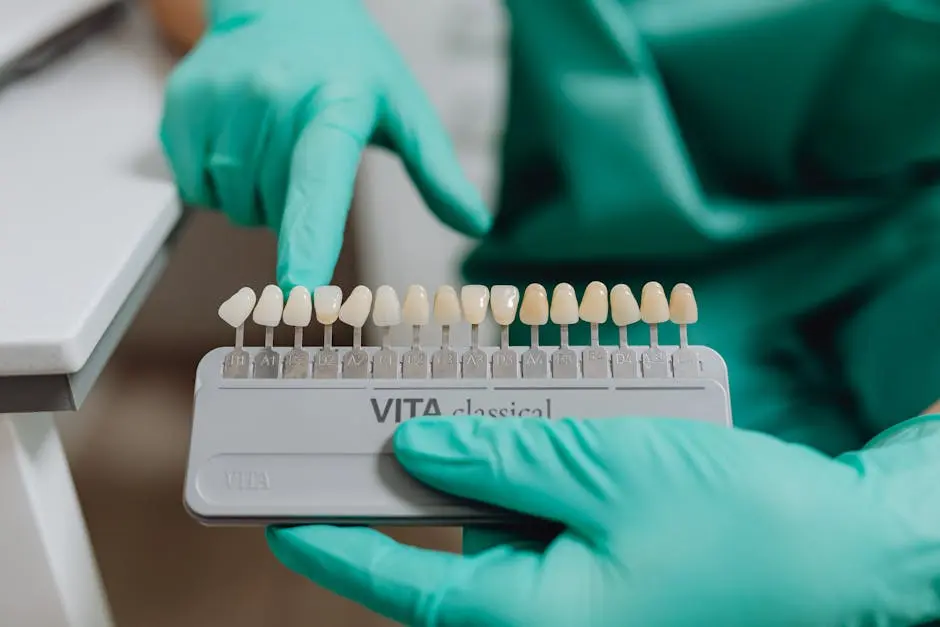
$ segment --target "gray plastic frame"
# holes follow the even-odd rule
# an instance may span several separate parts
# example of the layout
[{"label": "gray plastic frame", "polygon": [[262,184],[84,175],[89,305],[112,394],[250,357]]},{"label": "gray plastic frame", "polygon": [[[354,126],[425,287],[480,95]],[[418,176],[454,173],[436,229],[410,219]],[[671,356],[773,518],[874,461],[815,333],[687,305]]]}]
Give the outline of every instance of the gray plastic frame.
[{"label": "gray plastic frame", "polygon": [[[222,379],[222,361],[232,347],[216,348],[205,355],[197,368],[192,432],[184,492],[184,503],[191,516],[208,525],[251,525],[321,523],[369,525],[456,525],[503,524],[520,515],[438,492],[411,478],[394,458],[390,440],[396,426],[416,414],[451,414],[480,410],[500,416],[548,414],[549,420],[564,417],[600,419],[633,415],[697,420],[732,427],[727,368],[721,356],[710,348],[694,345],[703,366],[699,378],[575,379]],[[669,356],[678,347],[660,346]],[[641,355],[647,346],[630,346]],[[291,348],[275,347],[282,357]],[[480,347],[490,356],[497,348]],[[512,347],[521,354],[528,346]],[[341,358],[348,347],[337,347]],[[253,356],[260,348],[245,348]],[[542,346],[548,354],[557,347]],[[365,346],[370,355],[379,349]],[[570,347],[579,354],[585,347]],[[426,347],[429,354],[440,347]],[[306,347],[313,354],[319,349]]]}]

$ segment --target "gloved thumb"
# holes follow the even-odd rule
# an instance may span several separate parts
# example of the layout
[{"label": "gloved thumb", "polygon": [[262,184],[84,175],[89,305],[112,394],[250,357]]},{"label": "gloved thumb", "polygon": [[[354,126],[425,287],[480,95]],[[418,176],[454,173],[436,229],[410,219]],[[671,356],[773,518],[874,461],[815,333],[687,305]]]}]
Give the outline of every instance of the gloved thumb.
[{"label": "gloved thumb", "polygon": [[446,225],[465,235],[473,237],[481,237],[490,231],[493,218],[487,209],[479,192],[467,178],[458,160],[445,128],[421,88],[416,85],[411,89],[388,105],[385,112],[385,127],[409,175],[430,210]]},{"label": "gloved thumb", "polygon": [[396,430],[393,442],[396,457],[408,472],[429,486],[448,493],[563,524],[589,537],[605,533],[607,514],[619,495],[602,448],[604,440],[601,421],[518,419],[495,420],[476,415],[438,418],[419,418],[403,424]]}]

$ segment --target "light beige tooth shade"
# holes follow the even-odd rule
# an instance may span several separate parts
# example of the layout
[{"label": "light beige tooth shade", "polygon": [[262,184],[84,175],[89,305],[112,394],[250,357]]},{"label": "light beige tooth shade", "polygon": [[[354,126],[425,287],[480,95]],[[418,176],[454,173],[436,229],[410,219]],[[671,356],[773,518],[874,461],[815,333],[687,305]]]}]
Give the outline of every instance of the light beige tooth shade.
[{"label": "light beige tooth shade", "polygon": [[692,288],[686,284],[681,283],[675,285],[671,293],[669,304],[670,310],[670,318],[673,323],[689,325],[694,324],[698,321],[698,312],[697,305]]},{"label": "light beige tooth shade", "polygon": [[579,309],[579,316],[581,320],[593,324],[603,324],[607,322],[609,311],[609,300],[607,287],[602,283],[598,281],[593,281],[586,288]]},{"label": "light beige tooth shade", "polygon": [[219,317],[229,325],[236,328],[244,324],[251,315],[257,299],[254,292],[251,288],[243,287],[220,305],[218,312]]},{"label": "light beige tooth shade", "polygon": [[436,323],[442,326],[451,326],[459,324],[462,319],[462,312],[460,299],[454,287],[447,285],[440,286],[435,294],[434,303],[434,318]]},{"label": "light beige tooth shade", "polygon": [[253,310],[257,301],[257,297],[253,289],[249,287],[242,287],[238,293],[243,294],[250,300],[250,306]]},{"label": "light beige tooth shade", "polygon": [[354,328],[362,328],[368,319],[372,304],[373,297],[372,292],[369,288],[363,285],[356,286],[340,309],[339,318],[343,323]]},{"label": "light beige tooth shade", "polygon": [[314,305],[317,322],[323,325],[330,325],[335,323],[338,319],[340,310],[342,303],[342,291],[340,287],[331,285],[318,287],[314,292]]},{"label": "light beige tooth shade", "polygon": [[311,322],[313,310],[311,296],[309,290],[302,286],[296,286],[290,291],[283,313],[283,324],[293,327],[307,327]]},{"label": "light beige tooth shade", "polygon": [[267,285],[258,299],[252,317],[256,325],[267,327],[277,327],[280,323],[284,304],[283,291],[276,285]]},{"label": "light beige tooth shade", "polygon": [[376,289],[373,306],[373,324],[380,328],[396,326],[401,323],[401,308],[397,294],[391,286],[383,285]]},{"label": "light beige tooth shade", "polygon": [[508,326],[512,324],[515,319],[519,303],[519,294],[518,290],[515,286],[503,285],[492,286],[490,293],[490,303],[494,321],[501,326]]},{"label": "light beige tooth shade", "polygon": [[489,289],[483,285],[467,285],[462,287],[461,292],[461,302],[464,317],[470,325],[480,325],[485,321],[487,309],[489,304],[490,294]]},{"label": "light beige tooth shade", "polygon": [[550,318],[553,324],[560,325],[571,325],[576,324],[579,320],[579,306],[576,294],[573,286],[567,283],[560,283],[554,288],[551,301],[550,312]]},{"label": "light beige tooth shade", "polygon": [[650,282],[643,286],[641,297],[640,311],[642,320],[648,324],[658,324],[666,322],[670,320],[669,304],[663,286],[657,282]]},{"label": "light beige tooth shade", "polygon": [[611,314],[612,320],[614,324],[621,327],[633,324],[641,320],[641,316],[639,304],[629,287],[624,284],[618,284],[613,287],[610,292]]},{"label": "light beige tooth shade", "polygon": [[420,285],[412,285],[407,289],[402,308],[402,319],[406,325],[417,326],[422,326],[428,324],[430,317],[430,304],[428,295],[426,289]]},{"label": "light beige tooth shade", "polygon": [[527,286],[522,299],[519,314],[519,318],[522,323],[529,326],[542,326],[548,323],[549,317],[549,303],[546,289],[542,285],[533,283]]}]

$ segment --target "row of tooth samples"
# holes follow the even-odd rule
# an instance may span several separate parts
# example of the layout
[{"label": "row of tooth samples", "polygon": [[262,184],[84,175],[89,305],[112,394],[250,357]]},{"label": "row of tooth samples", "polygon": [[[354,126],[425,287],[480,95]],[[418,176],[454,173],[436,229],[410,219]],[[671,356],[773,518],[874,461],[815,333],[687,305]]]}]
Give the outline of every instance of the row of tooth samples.
[{"label": "row of tooth samples", "polygon": [[[464,285],[459,295],[452,286],[440,286],[433,299],[433,320],[442,327],[441,347],[430,356],[420,345],[420,330],[430,322],[432,308],[426,289],[419,285],[409,286],[402,304],[393,288],[381,285],[374,294],[367,286],[357,286],[343,303],[342,290],[336,286],[319,287],[311,294],[305,287],[293,287],[285,304],[282,290],[274,284],[266,286],[259,299],[251,288],[242,288],[219,307],[219,316],[236,330],[235,348],[224,360],[223,378],[307,378],[369,378],[487,378],[537,378],[578,378],[693,377],[699,375],[700,361],[695,351],[689,348],[687,327],[698,320],[697,304],[690,285],[676,284],[668,299],[662,285],[654,281],[644,285],[639,303],[628,286],[620,283],[609,290],[601,281],[589,283],[580,302],[572,285],[563,282],[554,288],[550,303],[544,286],[533,283],[526,288],[520,304],[518,288],[511,286]],[[501,330],[499,347],[489,359],[479,345],[479,329],[489,310]],[[245,322],[249,319],[266,330],[264,346],[251,361],[243,347]],[[509,346],[509,329],[518,316],[520,322],[531,327],[530,348],[520,355]],[[679,326],[680,346],[669,358],[658,342],[658,325],[669,321]],[[640,356],[628,345],[627,326],[643,321],[650,329],[650,345]],[[324,343],[313,358],[303,347],[303,331],[315,316],[318,323],[324,326]],[[341,358],[332,343],[332,327],[338,320],[353,328],[353,347]],[[294,345],[282,360],[273,348],[274,330],[281,322],[295,328]],[[384,331],[381,346],[372,357],[362,348],[362,331],[371,311],[373,324]],[[581,321],[591,324],[591,343],[579,354],[569,346],[569,327]],[[403,323],[413,327],[413,343],[401,357],[390,344],[390,329]],[[461,356],[450,344],[450,328],[466,320],[471,326],[471,345]],[[549,354],[540,347],[539,328],[550,322],[560,327],[560,346]],[[619,329],[619,345],[611,352],[599,344],[599,327],[610,319]]]}]

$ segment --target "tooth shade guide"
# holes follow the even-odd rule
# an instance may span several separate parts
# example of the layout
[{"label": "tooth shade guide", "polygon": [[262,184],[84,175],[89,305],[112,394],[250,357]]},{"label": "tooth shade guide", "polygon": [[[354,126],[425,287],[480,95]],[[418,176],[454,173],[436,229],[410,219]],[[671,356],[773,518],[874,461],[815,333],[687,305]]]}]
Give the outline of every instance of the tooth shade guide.
[{"label": "tooth shade guide", "polygon": [[499,285],[491,287],[490,298],[490,303],[494,321],[499,325],[503,327],[507,327],[515,321],[519,304],[519,294],[518,289],[514,286]]},{"label": "tooth shade guide", "polygon": [[670,318],[669,303],[662,285],[655,281],[651,281],[644,285],[641,295],[640,308],[642,320],[648,324],[657,324],[667,322]]},{"label": "tooth shade guide", "polygon": [[234,348],[224,357],[222,365],[222,377],[230,379],[241,379],[248,378],[250,374],[250,356],[244,349],[244,324],[250,318],[256,303],[256,298],[253,290],[246,287],[240,289],[221,304],[217,313],[224,322],[235,329],[235,335]]},{"label": "tooth shade guide", "polygon": [[[505,419],[528,416],[557,421],[575,410],[586,420],[615,418],[630,413],[703,421],[728,428],[732,426],[727,369],[720,355],[705,346],[659,346],[667,361],[666,380],[619,353],[618,333],[601,334],[600,345],[610,351],[613,371],[606,379],[587,378],[577,362],[574,377],[568,379],[554,367],[543,375],[529,368],[529,335],[523,331],[508,348],[521,359],[517,378],[494,378],[488,362],[500,348],[493,328],[486,326],[478,365],[463,368],[470,351],[465,334],[472,326],[464,319],[452,328],[448,344],[435,333],[426,334],[428,345],[422,347],[429,355],[446,344],[461,358],[459,369],[434,357],[431,379],[407,380],[393,370],[387,374],[370,371],[379,349],[373,346],[358,349],[368,358],[357,365],[349,360],[356,351],[337,339],[341,380],[292,379],[250,380],[222,379],[223,361],[230,348],[215,349],[205,356],[198,367],[184,497],[188,512],[206,524],[329,524],[337,521],[364,526],[449,524],[453,526],[512,525],[521,522],[510,510],[487,508],[419,485],[390,456],[390,440],[399,424],[424,415],[470,414]],[[239,490],[220,472],[219,459],[233,463]],[[589,343],[580,339],[590,321],[578,331],[578,343],[568,349],[580,355]],[[253,344],[244,350],[251,360],[264,349]],[[282,481],[286,473],[308,477],[306,482]],[[396,345],[409,346],[408,333],[395,334]],[[542,343],[560,344],[553,328],[551,340],[543,331]],[[305,341],[319,340],[318,323]],[[281,358],[289,351],[289,344],[274,349]],[[660,335],[663,342],[674,344],[672,332]],[[363,496],[353,505],[347,497],[350,492]],[[628,327],[623,316],[615,318],[614,325]],[[626,348],[642,355],[647,345]],[[410,325],[402,324],[395,331],[411,332]],[[367,339],[371,340],[374,325],[367,327]],[[551,356],[556,348],[539,347]],[[394,366],[401,367],[402,349]]]},{"label": "tooth shade guide", "polygon": [[552,323],[561,326],[565,326],[575,324],[580,320],[579,313],[579,305],[576,292],[571,284],[565,283],[560,283],[553,288],[550,307],[550,319]]},{"label": "tooth shade guide", "polygon": [[689,347],[688,340],[688,325],[698,322],[698,308],[692,288],[688,284],[680,283],[673,287],[670,296],[670,317],[673,323],[679,326],[679,349],[673,353],[671,357],[673,376],[677,378],[691,378],[700,376],[702,365],[697,351]]},{"label": "tooth shade guide", "polygon": [[460,377],[460,358],[456,350],[451,347],[451,326],[458,325],[462,322],[463,317],[460,297],[456,289],[450,285],[442,285],[436,290],[433,303],[433,319],[441,328],[441,339],[440,348],[432,354],[430,363],[431,377],[435,379],[455,379]]},{"label": "tooth shade guide", "polygon": [[669,304],[671,321],[679,327],[680,343],[680,348],[686,348],[688,345],[688,325],[698,322],[698,309],[692,289],[688,284],[680,283],[673,287],[670,296]]},{"label": "tooth shade guide", "polygon": [[234,349],[224,358],[221,375],[225,378],[237,379],[248,378],[250,374],[250,357],[244,349],[244,341],[245,323],[251,316],[257,300],[255,293],[251,288],[243,287],[223,302],[220,306],[217,313],[224,322],[235,329]]},{"label": "tooth shade guide", "polygon": [[408,288],[402,308],[402,316],[404,324],[412,326],[413,331],[412,346],[403,356],[401,368],[403,379],[423,379],[428,377],[428,369],[429,365],[427,355],[422,349],[420,332],[422,326],[428,324],[430,317],[430,304],[427,292],[423,286],[413,285]]},{"label": "tooth shade guide", "polygon": [[430,320],[430,304],[428,294],[425,288],[419,285],[411,285],[406,292],[402,306],[402,319],[404,324],[414,326],[423,326],[428,324]]},{"label": "tooth shade guide", "polygon": [[599,325],[607,322],[609,315],[609,299],[607,286],[598,281],[592,281],[585,289],[579,308],[579,318],[584,321],[594,325]]},{"label": "tooth shade guide", "polygon": [[355,287],[340,309],[339,320],[353,329],[353,345],[356,349],[361,347],[362,337],[362,329],[367,321],[372,307],[373,299],[372,291],[366,286],[360,285]]},{"label": "tooth shade guide", "polygon": [[276,327],[281,323],[284,304],[284,300],[283,293],[279,287],[275,285],[267,285],[262,291],[261,295],[257,300],[252,315],[252,320],[257,325],[272,329]]},{"label": "tooth shade guide", "polygon": [[[627,324],[618,324],[617,345],[601,345],[599,335],[594,333],[588,346],[571,346],[566,324],[559,324],[559,346],[543,347],[538,322],[544,321],[544,309],[535,315],[526,304],[526,296],[536,293],[537,284],[526,286],[524,290],[511,286],[475,287],[479,311],[476,319],[484,322],[490,312],[494,322],[501,322],[494,372],[494,348],[480,346],[480,329],[461,314],[458,325],[441,324],[440,344],[425,347],[414,332],[422,326],[407,323],[433,318],[434,323],[458,319],[457,313],[464,313],[466,287],[439,286],[424,311],[405,313],[396,293],[391,292],[393,307],[385,312],[377,311],[375,295],[364,286],[353,290],[372,298],[372,318],[387,325],[377,327],[383,336],[384,353],[362,345],[363,326],[352,326],[353,345],[362,353],[349,357],[348,342],[334,345],[332,324],[322,325],[322,347],[308,347],[314,363],[330,370],[329,378],[432,378],[437,379],[540,378],[542,365],[536,353],[541,350],[546,353],[547,377],[561,379],[701,376],[699,366],[685,368],[682,364],[699,364],[701,360],[693,359],[698,348],[687,343],[687,326],[698,317],[690,288],[682,284],[673,287],[666,302],[670,317],[666,322],[677,326],[680,338],[679,348],[688,348],[690,353],[675,354],[676,347],[659,345],[658,328],[665,290],[652,281],[642,291],[647,297],[645,317],[650,329],[650,347],[629,347]],[[634,294],[623,284],[615,284],[607,293],[607,299],[595,297],[596,311],[590,305],[590,290],[586,288],[578,308],[579,322],[599,327],[603,319],[629,323],[642,304],[625,297]],[[279,352],[279,373],[270,373],[270,354],[261,363],[257,348],[247,350],[257,368],[249,368],[254,378],[301,378],[299,374],[290,374],[284,351]],[[277,345],[302,350],[305,338],[290,313],[290,308],[282,303],[280,326],[292,326],[293,341]],[[561,305],[548,302],[548,320],[571,316],[571,290],[563,293]],[[508,323],[521,323],[530,327],[527,340],[515,346],[509,344]],[[391,337],[423,355],[425,359],[403,359],[409,351],[396,351],[392,346]],[[443,292],[450,300],[450,318],[436,311],[438,295]],[[264,327],[266,345],[275,353],[274,338],[281,334],[272,327]],[[350,318],[342,313],[345,303],[332,307],[334,323]],[[409,342],[397,332],[409,328],[413,340]],[[419,375],[405,372],[405,366],[420,366]],[[428,295],[426,289],[414,285],[410,292]],[[320,378],[322,374],[313,368],[309,377]],[[597,283],[601,297],[607,287]],[[559,284],[551,293],[557,293],[566,284]],[[640,366],[638,373],[630,368],[635,363]],[[460,312],[456,311],[456,300],[460,300]],[[231,372],[225,376],[235,378],[237,373]],[[376,292],[391,290],[387,285]],[[470,341],[463,335],[469,330]],[[622,309],[626,301],[629,311]]]},{"label": "tooth shade guide", "polygon": [[608,378],[610,357],[606,349],[600,346],[599,335],[599,325],[606,323],[609,316],[609,300],[608,287],[599,281],[592,281],[585,289],[579,309],[579,316],[582,320],[590,324],[590,346],[582,351],[582,371],[584,378],[597,379]]},{"label": "tooth shade guide", "polygon": [[373,309],[372,320],[375,326],[381,328],[389,328],[401,324],[402,318],[401,305],[397,293],[391,286],[383,285],[375,291],[372,305]]},{"label": "tooth shade guide", "polygon": [[650,347],[642,353],[641,359],[643,376],[653,378],[667,378],[671,375],[669,360],[663,350],[659,347],[658,334],[658,325],[669,320],[669,304],[663,286],[655,281],[650,281],[643,286],[640,299],[640,307],[641,319],[649,326]]},{"label": "tooth shade guide", "polygon": [[330,285],[317,287],[313,294],[313,304],[317,322],[322,325],[332,325],[338,320],[343,300],[343,295],[341,287]]},{"label": "tooth shade guide", "polygon": [[519,317],[521,323],[530,326],[530,348],[521,355],[521,367],[522,377],[526,379],[545,379],[549,373],[549,359],[547,353],[540,348],[540,326],[545,325],[549,320],[550,308],[546,289],[540,284],[533,283],[526,287],[520,306]]},{"label": "tooth shade guide", "polygon": [[218,309],[218,314],[220,318],[233,328],[237,329],[244,326],[245,323],[251,316],[257,300],[253,290],[246,287],[240,289],[221,304]]},{"label": "tooth shade guide", "polygon": [[625,327],[641,321],[640,307],[638,302],[631,289],[625,284],[620,283],[614,286],[610,291],[610,311],[612,320],[615,325],[619,327]]},{"label": "tooth shade guide", "polygon": [[456,289],[449,285],[441,285],[435,293],[433,306],[434,312],[434,319],[436,323],[442,326],[450,326],[460,324],[463,318],[461,301]]},{"label": "tooth shade guide", "polygon": [[472,325],[478,326],[485,320],[490,300],[490,289],[483,285],[467,285],[462,287],[460,293],[461,303],[464,319]]},{"label": "tooth shade guide", "polygon": [[579,317],[579,307],[576,293],[573,286],[568,283],[559,283],[553,290],[550,306],[550,321],[559,326],[560,346],[552,354],[552,377],[557,378],[578,378],[578,359],[576,353],[569,348],[569,325],[578,323]]},{"label": "tooth shade guide", "polygon": [[362,349],[362,339],[363,327],[368,320],[372,307],[374,296],[371,289],[363,285],[358,285],[353,289],[340,309],[339,317],[342,322],[353,329],[352,348],[343,355],[341,365],[341,376],[346,379],[366,379],[372,376],[371,365],[371,358],[367,351]]},{"label": "tooth shade guide", "polygon": [[492,287],[490,291],[490,303],[494,321],[501,326],[500,339],[500,348],[492,355],[491,368],[493,378],[513,379],[518,377],[518,353],[509,347],[509,326],[516,320],[519,304],[519,290],[514,286],[498,285]]},{"label": "tooth shade guide", "polygon": [[249,352],[241,348],[236,348],[226,355],[223,361],[222,368],[222,378],[227,379],[244,379],[249,378],[251,370],[251,364]]}]

